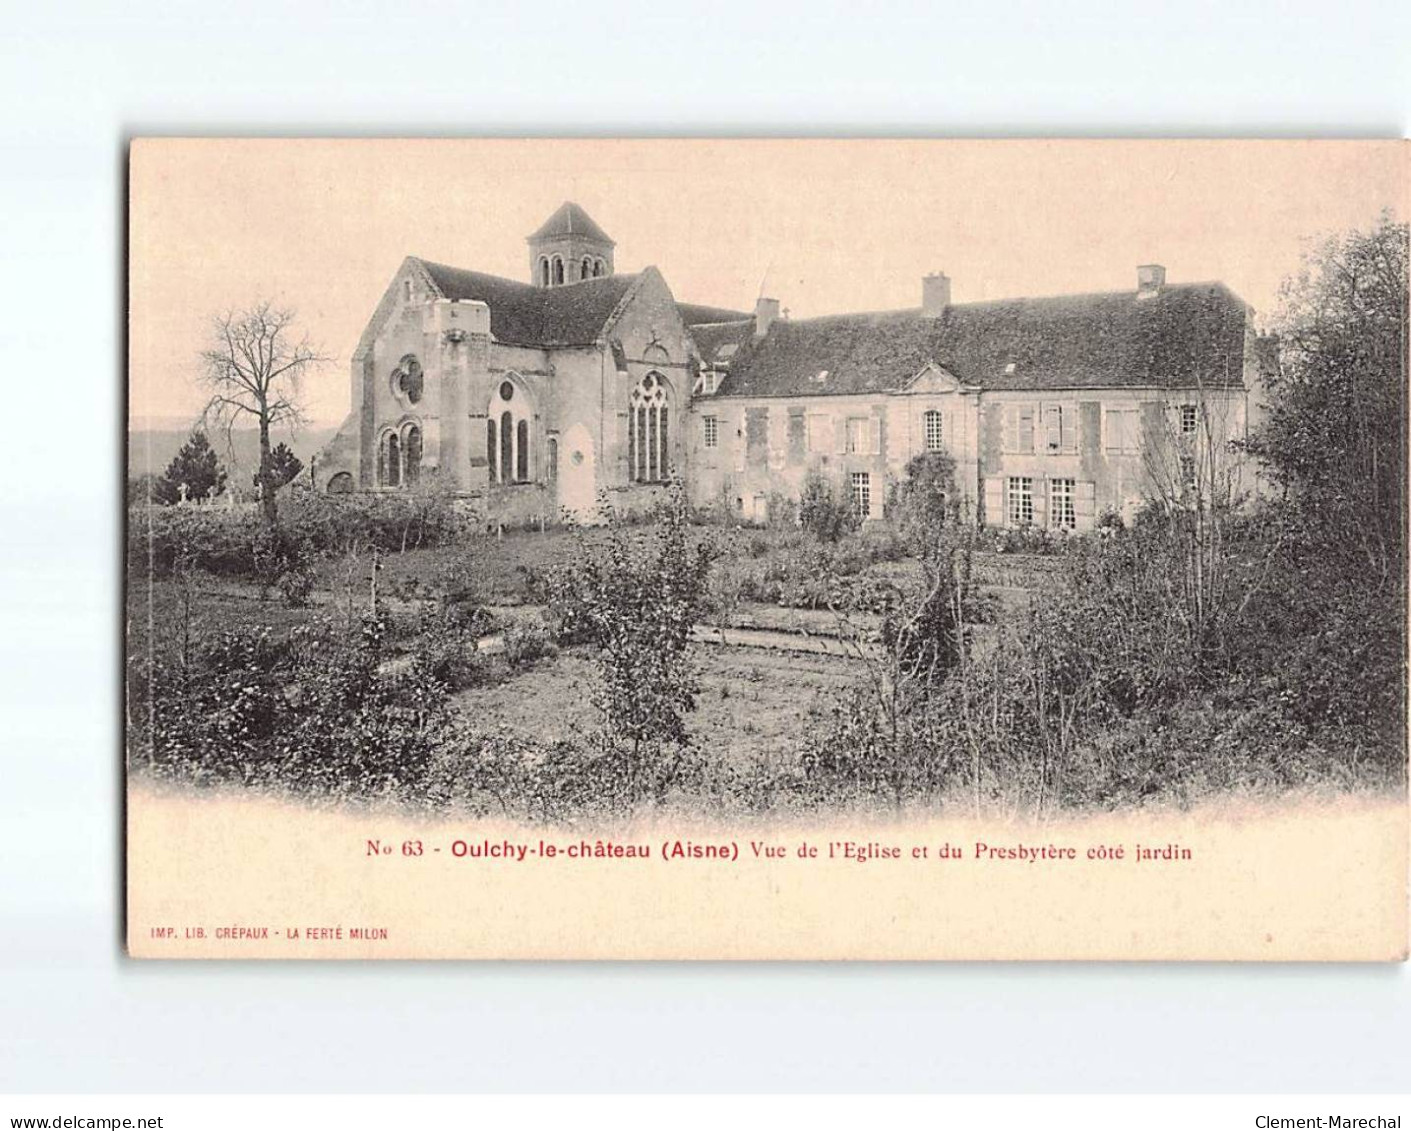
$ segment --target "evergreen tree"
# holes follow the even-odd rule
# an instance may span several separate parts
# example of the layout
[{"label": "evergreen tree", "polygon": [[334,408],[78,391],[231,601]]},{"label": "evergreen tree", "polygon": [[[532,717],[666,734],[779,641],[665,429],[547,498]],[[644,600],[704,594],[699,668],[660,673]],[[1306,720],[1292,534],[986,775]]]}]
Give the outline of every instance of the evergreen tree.
[{"label": "evergreen tree", "polygon": [[[267,480],[274,491],[292,482],[299,475],[303,468],[302,462],[285,443],[281,442],[271,450],[266,467]],[[260,471],[256,471],[252,477],[254,486],[258,487],[261,479]]]},{"label": "evergreen tree", "polygon": [[225,488],[226,474],[205,433],[197,429],[191,436],[170,463],[154,488],[153,497],[157,502],[171,504],[181,501],[181,485],[186,484],[188,499],[205,499],[213,490],[217,495]]}]

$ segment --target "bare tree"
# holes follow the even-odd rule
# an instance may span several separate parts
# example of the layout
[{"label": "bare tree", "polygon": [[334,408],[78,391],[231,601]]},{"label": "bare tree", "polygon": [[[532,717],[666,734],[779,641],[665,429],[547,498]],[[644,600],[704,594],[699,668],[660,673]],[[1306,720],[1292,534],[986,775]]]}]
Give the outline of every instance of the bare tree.
[{"label": "bare tree", "polygon": [[269,300],[261,300],[244,310],[228,310],[212,318],[211,345],[202,351],[203,379],[213,392],[204,415],[225,427],[227,435],[244,414],[255,418],[259,431],[260,466],[256,475],[265,519],[272,524],[277,518],[275,477],[271,457],[270,428],[279,423],[301,423],[300,384],[306,372],[332,360],[311,344],[307,334],[295,339],[295,311],[276,306]]}]

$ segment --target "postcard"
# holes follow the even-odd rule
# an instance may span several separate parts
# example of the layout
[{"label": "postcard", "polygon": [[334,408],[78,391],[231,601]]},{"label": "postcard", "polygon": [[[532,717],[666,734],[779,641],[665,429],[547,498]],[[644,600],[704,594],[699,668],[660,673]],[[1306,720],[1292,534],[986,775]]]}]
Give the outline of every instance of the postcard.
[{"label": "postcard", "polygon": [[1408,824],[1406,739],[1408,151],[1405,141],[383,140],[139,138],[129,149],[125,740],[128,952],[153,959],[1403,960],[1407,955]]}]

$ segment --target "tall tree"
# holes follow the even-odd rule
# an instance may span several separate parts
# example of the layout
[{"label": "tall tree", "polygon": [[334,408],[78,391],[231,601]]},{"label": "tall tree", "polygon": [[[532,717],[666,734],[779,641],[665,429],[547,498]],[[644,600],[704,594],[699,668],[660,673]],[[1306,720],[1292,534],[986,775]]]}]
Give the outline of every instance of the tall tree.
[{"label": "tall tree", "polygon": [[210,347],[202,351],[203,377],[213,391],[206,413],[230,430],[244,416],[254,417],[259,431],[260,463],[255,482],[260,489],[264,516],[271,524],[277,520],[275,469],[271,462],[270,428],[279,423],[298,423],[302,418],[299,397],[301,380],[309,371],[332,359],[311,344],[307,334],[296,338],[294,311],[263,299],[246,309],[222,313],[213,319]]},{"label": "tall tree", "polygon": [[227,477],[205,432],[197,429],[190,437],[169,464],[164,473],[152,486],[152,496],[157,501],[168,505],[182,500],[182,485],[186,486],[186,497],[193,499],[205,498],[224,489]]},{"label": "tall tree", "polygon": [[1399,580],[1404,570],[1403,510],[1405,503],[1406,454],[1408,275],[1408,227],[1384,215],[1372,231],[1350,231],[1329,238],[1306,257],[1302,271],[1285,283],[1278,322],[1279,366],[1269,388],[1269,417],[1252,444],[1305,517],[1309,534],[1357,553],[1364,579],[1383,585]]}]

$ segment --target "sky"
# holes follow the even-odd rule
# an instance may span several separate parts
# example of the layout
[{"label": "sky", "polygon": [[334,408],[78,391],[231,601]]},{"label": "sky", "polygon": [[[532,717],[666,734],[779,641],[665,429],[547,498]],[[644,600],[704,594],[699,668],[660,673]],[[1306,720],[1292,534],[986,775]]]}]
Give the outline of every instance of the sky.
[{"label": "sky", "polygon": [[1400,142],[588,140],[140,140],[134,142],[130,164],[130,417],[134,425],[185,426],[205,404],[197,360],[214,313],[268,297],[297,310],[299,324],[333,361],[308,378],[300,392],[311,424],[335,425],[349,413],[349,360],[358,336],[406,254],[528,281],[527,237],[565,199],[580,203],[614,240],[619,273],[656,265],[679,300],[750,310],[761,291],[779,299],[792,317],[919,306],[922,275],[942,270],[952,278],[952,301],[1134,289],[1138,263],[1163,263],[1169,283],[1221,280],[1268,319],[1308,240],[1332,231],[1371,225],[1384,208],[1404,219],[1408,202],[1408,146]]}]

